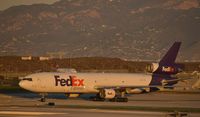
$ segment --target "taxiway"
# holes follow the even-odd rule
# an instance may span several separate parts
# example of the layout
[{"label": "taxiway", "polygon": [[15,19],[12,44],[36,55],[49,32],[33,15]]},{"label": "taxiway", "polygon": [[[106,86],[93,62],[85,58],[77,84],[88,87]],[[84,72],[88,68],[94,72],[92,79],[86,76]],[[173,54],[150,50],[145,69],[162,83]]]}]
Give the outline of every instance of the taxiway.
[{"label": "taxiway", "polygon": [[[153,93],[145,94],[133,95],[129,97],[129,102],[126,103],[122,102],[96,102],[87,100],[86,97],[71,99],[66,99],[64,95],[61,94],[57,95],[49,95],[47,101],[47,102],[39,102],[39,98],[36,94],[30,93],[11,93],[5,94],[0,94],[0,116],[5,117],[19,116],[20,117],[30,116],[32,117],[37,116],[46,117],[61,116],[79,117],[77,116],[86,117],[103,117],[101,116],[108,117],[114,116],[117,117],[156,117],[165,117],[168,112],[160,110],[154,111],[143,110],[137,109],[142,107],[147,108],[168,108],[166,109],[175,108],[185,108],[189,110],[194,110],[192,109],[198,110],[195,112],[187,112],[190,117],[200,117],[200,112],[197,111],[200,110],[200,94],[196,93],[192,94],[176,93]],[[48,102],[55,102],[55,106],[48,106]]]}]

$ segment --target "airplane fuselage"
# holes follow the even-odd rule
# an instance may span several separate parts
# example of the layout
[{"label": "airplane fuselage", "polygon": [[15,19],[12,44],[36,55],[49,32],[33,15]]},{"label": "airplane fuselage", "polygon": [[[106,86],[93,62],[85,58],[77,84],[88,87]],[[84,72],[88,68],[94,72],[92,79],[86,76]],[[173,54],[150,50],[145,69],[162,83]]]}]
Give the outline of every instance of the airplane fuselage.
[{"label": "airplane fuselage", "polygon": [[79,73],[71,74],[65,73],[43,72],[45,73],[40,73],[32,74],[25,77],[30,79],[31,77],[32,81],[22,81],[20,82],[20,86],[28,90],[35,92],[41,92],[46,93],[44,92],[53,93],[97,93],[100,91],[96,89],[96,87],[103,86],[126,86],[124,87],[131,86],[149,86],[152,80],[152,75],[150,74],[140,74],[120,73]]}]

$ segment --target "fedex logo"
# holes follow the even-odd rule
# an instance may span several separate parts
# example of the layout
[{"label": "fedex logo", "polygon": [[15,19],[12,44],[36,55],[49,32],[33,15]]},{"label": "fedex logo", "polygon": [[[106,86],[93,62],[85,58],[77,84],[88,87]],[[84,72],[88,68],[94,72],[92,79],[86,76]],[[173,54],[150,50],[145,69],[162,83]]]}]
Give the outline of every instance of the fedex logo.
[{"label": "fedex logo", "polygon": [[174,72],[174,68],[173,67],[163,66],[162,69],[163,72]]},{"label": "fedex logo", "polygon": [[67,79],[60,78],[60,76],[58,75],[56,75],[54,76],[55,80],[55,86],[60,86],[58,85],[63,86],[84,86],[84,79],[79,79],[75,76],[69,76],[69,78]]}]

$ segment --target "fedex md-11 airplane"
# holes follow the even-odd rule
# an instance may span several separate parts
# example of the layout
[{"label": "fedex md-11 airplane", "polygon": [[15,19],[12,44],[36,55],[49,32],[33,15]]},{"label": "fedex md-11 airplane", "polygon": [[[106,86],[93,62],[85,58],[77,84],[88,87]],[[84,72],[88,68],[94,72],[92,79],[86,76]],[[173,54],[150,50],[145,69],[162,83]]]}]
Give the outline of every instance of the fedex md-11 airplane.
[{"label": "fedex md-11 airplane", "polygon": [[41,101],[44,102],[46,94],[51,93],[63,93],[70,97],[77,97],[82,94],[95,94],[97,95],[91,99],[94,100],[102,101],[106,100],[120,102],[127,102],[128,100],[126,94],[134,94],[146,92],[151,92],[159,90],[160,87],[167,88],[173,88],[176,83],[182,79],[177,78],[173,76],[181,71],[181,66],[175,63],[176,58],[181,44],[181,42],[175,42],[163,58],[161,59],[159,63],[153,63],[147,68],[151,73],[147,74],[147,73],[142,74],[130,73],[71,73],[51,72],[47,72],[35,73],[27,76],[21,79],[19,86],[27,90],[38,93],[42,94]]}]

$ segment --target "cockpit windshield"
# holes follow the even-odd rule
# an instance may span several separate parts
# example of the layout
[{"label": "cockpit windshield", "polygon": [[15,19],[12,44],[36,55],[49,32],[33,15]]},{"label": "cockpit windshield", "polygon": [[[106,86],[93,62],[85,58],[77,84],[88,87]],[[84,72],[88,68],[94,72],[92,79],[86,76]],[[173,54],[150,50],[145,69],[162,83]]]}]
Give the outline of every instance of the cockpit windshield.
[{"label": "cockpit windshield", "polygon": [[32,81],[32,78],[23,78],[22,80]]}]

